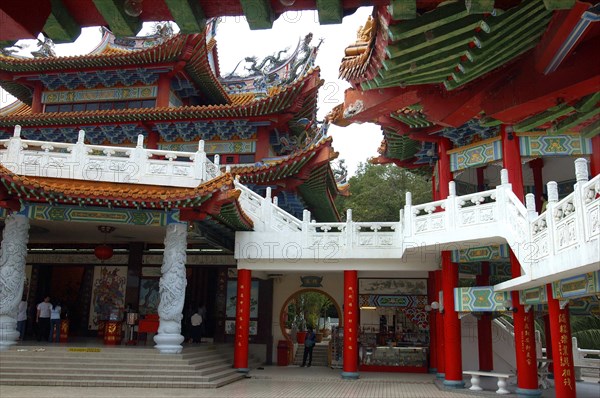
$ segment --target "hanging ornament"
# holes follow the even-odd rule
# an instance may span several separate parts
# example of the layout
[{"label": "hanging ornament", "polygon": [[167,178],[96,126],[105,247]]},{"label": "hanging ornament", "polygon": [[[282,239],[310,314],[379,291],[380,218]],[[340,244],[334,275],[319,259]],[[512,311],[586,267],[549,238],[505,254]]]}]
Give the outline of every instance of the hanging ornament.
[{"label": "hanging ornament", "polygon": [[97,258],[102,261],[110,259],[113,255],[114,252],[112,247],[106,245],[107,235],[115,230],[115,227],[109,226],[98,226],[98,230],[104,234],[104,243],[98,246],[94,249],[94,253]]}]

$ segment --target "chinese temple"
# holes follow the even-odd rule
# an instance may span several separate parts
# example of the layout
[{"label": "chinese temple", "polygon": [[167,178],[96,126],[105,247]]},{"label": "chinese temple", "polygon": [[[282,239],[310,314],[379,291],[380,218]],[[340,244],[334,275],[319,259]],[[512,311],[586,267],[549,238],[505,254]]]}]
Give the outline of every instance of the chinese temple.
[{"label": "chinese temple", "polygon": [[[330,328],[329,365],[341,368],[346,380],[368,371],[435,373],[447,388],[464,388],[464,376],[471,375],[471,390],[479,389],[479,375],[498,377],[498,393],[506,393],[506,378],[516,377],[516,393],[521,396],[541,396],[540,387],[552,373],[557,397],[575,397],[580,357],[571,341],[569,315],[599,313],[600,269],[600,72],[598,4],[570,0],[486,1],[374,1],[374,10],[341,60],[340,76],[352,85],[322,125],[316,122],[317,91],[322,83],[314,63],[317,47],[309,34],[294,49],[260,59],[248,57],[231,73],[220,72],[213,16],[245,14],[252,28],[266,28],[283,10],[317,9],[320,23],[336,23],[362,1],[247,1],[215,2],[62,0],[29,21],[15,8],[0,6],[11,27],[0,31],[0,41],[28,37],[41,31],[52,40],[59,15],[71,16],[71,26],[108,25],[100,45],[88,56],[56,57],[44,46],[33,59],[0,54],[0,86],[19,100],[0,111],[2,204],[4,224],[0,273],[3,350],[15,344],[14,315],[22,290],[38,303],[49,290],[65,291],[69,281],[76,285],[78,333],[100,335],[113,310],[130,305],[146,319],[158,319],[154,340],[160,353],[180,353],[188,307],[203,304],[209,309],[208,329],[215,342],[234,343],[234,369],[248,373],[250,345],[259,346],[268,364],[276,357],[284,365],[301,345],[298,326],[286,314],[297,293],[324,293],[338,310],[338,327]],[[414,203],[408,192],[397,222],[354,221],[351,210],[340,216],[333,201],[339,192],[329,161],[336,157],[327,129],[329,123],[344,126],[359,122],[381,125],[383,138],[375,164],[393,164],[431,177],[433,203]],[[184,33],[135,38],[131,20],[176,20]],[[533,325],[539,317],[545,324],[545,354]],[[135,16],[121,8],[123,3],[140,5]]]},{"label": "chinese temple", "polygon": [[[260,60],[248,56],[239,71],[220,75],[215,37],[216,21],[210,21],[203,34],[173,34],[163,30],[151,37],[117,38],[105,28],[101,42],[91,54],[58,58],[42,48],[33,59],[0,54],[1,86],[19,100],[0,110],[0,132],[5,149],[2,153],[2,200],[5,242],[16,238],[28,264],[13,264],[19,271],[3,281],[2,295],[18,304],[21,288],[32,304],[51,292],[70,309],[71,334],[84,336],[101,332],[112,311],[128,308],[142,316],[160,314],[160,333],[171,320],[179,325],[183,308],[204,304],[211,312],[206,327],[216,341],[228,341],[226,317],[235,318],[225,306],[235,278],[233,253],[235,230],[253,230],[254,224],[240,205],[238,183],[250,192],[272,195],[282,210],[300,218],[304,209],[311,209],[319,221],[339,221],[334,202],[338,189],[329,162],[336,157],[326,126],[315,123],[317,92],[322,83],[314,61],[318,49],[310,34],[298,41],[297,47]],[[256,343],[269,339],[270,316],[266,315],[259,321]],[[269,279],[260,280],[261,299],[268,303]],[[170,288],[159,288],[159,280],[168,269]],[[176,351],[171,340],[161,343],[163,352]],[[159,266],[169,255],[174,264]]]}]

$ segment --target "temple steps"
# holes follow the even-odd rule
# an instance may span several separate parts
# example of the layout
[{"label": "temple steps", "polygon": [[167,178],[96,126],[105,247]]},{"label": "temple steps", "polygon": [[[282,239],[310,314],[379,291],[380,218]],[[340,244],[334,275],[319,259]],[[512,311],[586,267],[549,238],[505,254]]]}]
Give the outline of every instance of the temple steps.
[{"label": "temple steps", "polygon": [[[311,366],[329,366],[328,355],[328,343],[317,343],[313,349],[313,357]],[[294,356],[293,365],[301,366],[302,362],[304,350],[304,345],[299,345]]]},{"label": "temple steps", "polygon": [[[169,355],[161,354],[152,347],[102,347],[99,352],[94,352],[98,348],[74,347],[63,345],[26,346],[20,345],[0,353],[0,385],[38,385],[118,387],[204,388],[217,388],[246,377],[232,368],[233,346],[227,345],[204,344],[201,346],[185,347],[183,353]],[[74,348],[79,351],[68,351]]]}]

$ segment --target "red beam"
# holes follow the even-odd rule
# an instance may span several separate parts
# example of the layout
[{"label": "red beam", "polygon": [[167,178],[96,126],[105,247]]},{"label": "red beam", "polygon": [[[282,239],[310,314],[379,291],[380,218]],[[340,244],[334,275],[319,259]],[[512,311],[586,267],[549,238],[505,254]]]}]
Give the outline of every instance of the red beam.
[{"label": "red beam", "polygon": [[41,32],[51,11],[50,0],[40,0],[29,6],[24,5],[22,0],[3,0],[0,4],[0,41],[15,41],[21,39],[27,39],[36,38],[39,32]]},{"label": "red beam", "polygon": [[489,116],[508,124],[516,123],[527,117],[545,110],[556,105],[561,102],[571,102],[589,94],[600,91],[600,69],[591,65],[600,65],[600,55],[594,42],[587,42],[579,47],[577,52],[563,63],[558,70],[547,76],[535,71],[534,58],[530,57],[519,65],[519,70],[513,78],[508,73],[506,80],[495,87],[483,101],[482,106],[484,112]]},{"label": "red beam", "polygon": [[400,109],[414,104],[420,101],[418,94],[418,86],[407,88],[394,87],[386,89],[362,91],[350,89],[345,91],[344,110],[345,113],[353,109],[356,113],[346,119],[352,122],[370,122],[382,115],[387,115]]},{"label": "red beam", "polygon": [[539,73],[543,73],[573,29],[581,19],[581,15],[591,6],[589,3],[578,2],[569,10],[556,11],[548,27],[535,51],[536,62],[535,67]]}]

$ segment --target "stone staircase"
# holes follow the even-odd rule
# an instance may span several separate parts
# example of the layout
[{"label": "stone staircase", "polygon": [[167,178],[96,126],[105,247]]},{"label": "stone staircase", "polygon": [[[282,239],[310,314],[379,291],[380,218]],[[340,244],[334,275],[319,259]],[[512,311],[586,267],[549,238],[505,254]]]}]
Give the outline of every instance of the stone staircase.
[{"label": "stone staircase", "polygon": [[206,345],[185,348],[181,354],[165,355],[150,347],[101,347],[43,346],[26,346],[20,345],[0,353],[0,385],[21,385],[105,387],[217,388],[246,377],[232,368],[233,358],[233,346],[206,344]]},{"label": "stone staircase", "polygon": [[[321,343],[317,343],[313,349],[313,358],[311,366],[329,366],[328,359],[328,352],[329,342],[323,342]],[[299,345],[296,351],[296,353],[293,361],[293,365],[298,365],[299,367],[302,363],[304,349],[304,345]]]}]

